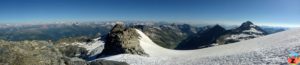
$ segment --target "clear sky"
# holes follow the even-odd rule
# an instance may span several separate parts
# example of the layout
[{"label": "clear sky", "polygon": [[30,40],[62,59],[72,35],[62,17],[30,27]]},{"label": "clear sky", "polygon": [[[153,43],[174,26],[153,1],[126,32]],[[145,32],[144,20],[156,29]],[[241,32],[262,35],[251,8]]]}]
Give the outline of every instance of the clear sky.
[{"label": "clear sky", "polygon": [[262,25],[292,26],[300,26],[300,0],[0,0],[0,23],[21,23],[44,22],[50,22],[73,21],[111,21],[118,20],[141,21],[168,21],[196,23],[229,24],[239,24],[248,20],[252,21],[257,24]]}]

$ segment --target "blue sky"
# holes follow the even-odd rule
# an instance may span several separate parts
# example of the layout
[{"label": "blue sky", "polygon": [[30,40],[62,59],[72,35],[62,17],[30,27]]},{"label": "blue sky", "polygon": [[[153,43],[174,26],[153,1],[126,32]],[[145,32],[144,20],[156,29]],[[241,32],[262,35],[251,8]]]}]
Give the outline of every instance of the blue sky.
[{"label": "blue sky", "polygon": [[17,23],[50,22],[73,21],[111,21],[118,20],[141,21],[162,21],[179,22],[183,22],[203,24],[239,24],[243,22],[248,20],[252,21],[257,24],[262,25],[287,26],[300,26],[300,0],[25,0],[0,0],[0,23]]}]

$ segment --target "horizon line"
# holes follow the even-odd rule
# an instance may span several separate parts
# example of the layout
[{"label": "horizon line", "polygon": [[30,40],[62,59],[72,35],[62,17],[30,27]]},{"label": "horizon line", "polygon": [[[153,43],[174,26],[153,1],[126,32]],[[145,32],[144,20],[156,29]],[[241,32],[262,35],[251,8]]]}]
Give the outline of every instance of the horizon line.
[{"label": "horizon line", "polygon": [[[65,21],[49,22],[32,22],[16,23],[0,23],[0,24],[5,25],[36,25],[51,24],[57,24],[72,23],[70,24],[75,23],[98,23],[96,22],[101,23],[105,23],[112,22],[110,23],[117,22],[129,22],[133,23],[140,22],[144,23],[148,22],[157,23],[161,22],[166,23],[174,23],[183,24],[198,25],[218,25],[216,24],[222,25],[237,26],[241,25],[244,22],[239,23],[231,23],[227,24],[229,23],[226,24],[226,22],[220,23],[216,22],[216,23],[198,22],[192,22],[188,21],[190,22],[176,21],[156,21],[150,20],[146,21],[132,20],[112,20],[108,21]],[[300,27],[299,25],[281,24],[278,24],[274,23],[276,24],[272,23],[273,24],[267,23],[262,23],[250,21],[256,25],[261,26],[279,27],[284,27],[293,28]],[[245,22],[247,21],[243,21]]]}]

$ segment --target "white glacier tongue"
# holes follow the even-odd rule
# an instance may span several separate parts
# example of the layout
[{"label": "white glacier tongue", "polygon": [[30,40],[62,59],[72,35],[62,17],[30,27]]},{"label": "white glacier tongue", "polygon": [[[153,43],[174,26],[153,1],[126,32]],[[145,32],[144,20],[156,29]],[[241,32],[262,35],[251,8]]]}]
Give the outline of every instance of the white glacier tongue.
[{"label": "white glacier tongue", "polygon": [[270,64],[272,65],[277,64],[275,65],[282,64],[287,64],[287,58],[288,52],[287,52],[291,47],[294,51],[299,52],[300,50],[300,29],[291,29],[289,30],[257,38],[236,43],[229,44],[216,46],[202,49],[194,50],[171,50],[163,48],[157,45],[150,40],[145,34],[138,30],[137,31],[140,35],[141,36],[140,40],[140,44],[143,49],[151,56],[149,57],[126,54],[122,54],[114,56],[103,58],[106,59],[120,61],[124,61],[132,65],[221,65],[261,65]]}]

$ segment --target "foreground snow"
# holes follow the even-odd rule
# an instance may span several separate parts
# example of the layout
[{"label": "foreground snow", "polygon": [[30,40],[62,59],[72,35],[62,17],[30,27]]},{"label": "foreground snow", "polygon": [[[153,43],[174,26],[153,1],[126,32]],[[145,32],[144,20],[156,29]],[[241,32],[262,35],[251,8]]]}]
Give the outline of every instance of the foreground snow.
[{"label": "foreground snow", "polygon": [[147,57],[141,56],[136,55],[122,54],[104,58],[104,59],[120,61],[124,61],[132,65],[259,65],[272,64],[270,65],[277,64],[287,64],[286,60],[288,56],[288,54],[287,50],[291,49],[291,47],[294,51],[299,52],[300,48],[300,29],[290,29],[290,30],[266,36],[253,39],[231,44],[223,45],[207,48],[195,50],[171,50],[163,48],[157,45],[150,40],[145,34],[138,30],[137,31],[140,35],[140,44],[143,49],[151,56]]}]

